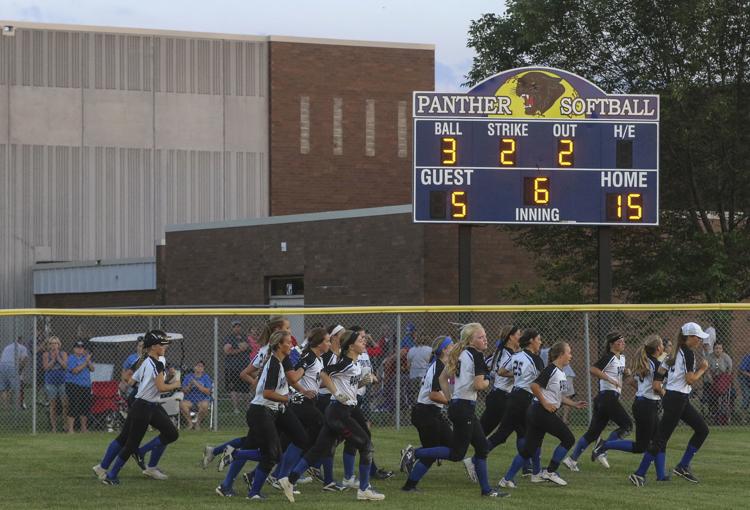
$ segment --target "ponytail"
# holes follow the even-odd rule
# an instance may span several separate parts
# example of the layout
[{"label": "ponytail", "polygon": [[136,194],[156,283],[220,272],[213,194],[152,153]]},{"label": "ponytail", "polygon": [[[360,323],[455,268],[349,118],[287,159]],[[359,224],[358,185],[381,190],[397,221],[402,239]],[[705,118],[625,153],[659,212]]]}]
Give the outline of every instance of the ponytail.
[{"label": "ponytail", "polygon": [[311,349],[320,345],[325,339],[328,333],[323,327],[312,329],[308,338],[307,343],[305,347],[302,352],[302,356],[304,356],[311,352]]},{"label": "ponytail", "polygon": [[686,346],[687,336],[682,334],[682,330],[677,334],[677,338],[672,347],[672,351],[669,355],[665,362],[666,365],[672,367],[677,359],[677,354],[682,347]]},{"label": "ponytail", "polygon": [[482,325],[478,323],[470,323],[463,326],[460,333],[460,340],[457,347],[452,350],[448,359],[446,366],[447,373],[450,377],[455,375],[458,367],[458,361],[461,354],[469,345],[475,332],[482,329]]},{"label": "ponytail", "polygon": [[637,375],[642,379],[647,375],[650,369],[648,356],[653,356],[658,348],[663,342],[660,336],[656,335],[649,335],[645,340],[643,344],[639,346],[634,356],[630,365],[631,372]]},{"label": "ponytail", "polygon": [[278,330],[281,329],[288,320],[285,316],[272,316],[269,320],[263,327],[258,342],[260,346],[264,346],[268,344],[273,333]]},{"label": "ponytail", "polygon": [[520,347],[523,349],[527,348],[530,344],[532,340],[536,338],[540,334],[536,330],[530,329],[524,332],[519,342]]},{"label": "ponytail", "polygon": [[506,346],[510,336],[514,335],[519,329],[517,326],[504,326],[501,332],[501,340],[492,358],[490,366],[491,371],[495,371],[496,364],[503,350]]}]

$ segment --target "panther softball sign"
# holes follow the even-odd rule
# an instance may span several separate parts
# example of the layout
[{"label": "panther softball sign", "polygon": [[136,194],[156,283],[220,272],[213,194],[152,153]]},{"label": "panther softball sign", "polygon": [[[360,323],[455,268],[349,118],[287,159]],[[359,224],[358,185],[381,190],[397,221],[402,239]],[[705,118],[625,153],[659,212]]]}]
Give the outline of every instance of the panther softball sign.
[{"label": "panther softball sign", "polygon": [[414,221],[444,223],[577,224],[584,225],[658,225],[658,175],[659,97],[654,95],[610,95],[579,76],[554,68],[530,67],[506,71],[487,79],[464,94],[446,94],[415,91],[413,99],[414,133]]}]

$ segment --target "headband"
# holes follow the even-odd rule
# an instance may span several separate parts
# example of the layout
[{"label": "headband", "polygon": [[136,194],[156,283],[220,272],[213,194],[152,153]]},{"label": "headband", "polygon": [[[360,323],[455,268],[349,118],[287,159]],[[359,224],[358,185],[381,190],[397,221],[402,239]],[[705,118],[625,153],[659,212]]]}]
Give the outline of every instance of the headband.
[{"label": "headband", "polygon": [[330,336],[334,336],[345,329],[342,325],[336,325],[333,329],[330,334]]},{"label": "headband", "polygon": [[453,343],[453,341],[451,337],[446,337],[440,345],[436,351],[436,355],[440,355],[445,348],[449,345]]}]

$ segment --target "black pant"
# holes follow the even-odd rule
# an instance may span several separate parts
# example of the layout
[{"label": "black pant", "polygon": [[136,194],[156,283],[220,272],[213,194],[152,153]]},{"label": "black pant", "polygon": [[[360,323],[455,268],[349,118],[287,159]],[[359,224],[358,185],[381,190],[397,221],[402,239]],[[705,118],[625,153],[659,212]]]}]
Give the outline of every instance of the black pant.
[{"label": "black pant", "polygon": [[632,410],[635,423],[635,441],[633,447],[633,453],[641,453],[645,452],[649,444],[654,438],[657,430],[659,401],[649,399],[642,397],[638,397],[633,401]]},{"label": "black pant", "polygon": [[319,393],[316,400],[316,406],[323,416],[325,415],[326,409],[330,403],[332,398],[331,394],[321,394]]},{"label": "black pant", "polygon": [[445,418],[440,408],[434,405],[430,405],[417,403],[413,406],[411,417],[411,421],[417,430],[420,438],[420,443],[422,447],[433,447],[451,444],[452,440],[453,434],[450,424]]},{"label": "black pant", "polygon": [[694,409],[689,400],[689,395],[674,391],[667,391],[662,401],[663,415],[656,432],[655,438],[649,448],[649,452],[655,455],[660,452],[665,452],[668,441],[681,419],[695,431],[687,444],[699,449],[709,434],[709,430],[702,416]]},{"label": "black pant", "polygon": [[125,443],[119,454],[120,458],[126,461],[138,448],[147,430],[149,425],[160,431],[160,442],[164,445],[170,444],[178,439],[178,432],[174,425],[161,404],[149,402],[141,399],[136,399],[130,409],[129,414],[130,423],[129,430],[121,432],[120,437],[127,437]]},{"label": "black pant", "polygon": [[501,423],[507,404],[508,392],[498,389],[493,389],[487,396],[485,402],[485,410],[480,419],[480,423],[486,435],[488,435]]},{"label": "black pant", "polygon": [[275,411],[261,405],[250,405],[246,415],[246,419],[249,429],[248,433],[243,442],[242,449],[260,449],[261,457],[258,467],[267,473],[281,460],[282,449],[279,432],[286,434],[290,442],[303,449],[308,445],[308,437],[306,432],[295,413],[289,411],[283,412]]},{"label": "black pant", "polygon": [[615,391],[602,391],[594,398],[593,413],[592,418],[588,430],[583,436],[589,444],[598,439],[610,420],[615,422],[619,428],[615,430],[618,437],[622,438],[628,435],[632,429],[632,421],[627,413],[619,401],[619,393]]},{"label": "black pant", "polygon": [[489,443],[493,448],[498,445],[504,444],[511,433],[516,432],[517,438],[521,438],[525,436],[526,426],[526,412],[533,398],[532,394],[522,389],[514,389],[507,398],[505,412],[498,428],[488,439]]},{"label": "black pant", "polygon": [[[371,433],[367,423],[367,421],[363,413],[361,397],[358,395],[358,402],[357,406],[352,408],[351,412],[351,416],[366,433],[371,439]],[[350,455],[355,455],[359,448],[352,439],[345,439],[344,452]]]},{"label": "black pant", "polygon": [[305,398],[301,403],[293,405],[289,408],[297,417],[302,426],[306,431],[308,440],[306,445],[297,445],[305,450],[309,449],[319,434],[324,422],[324,416],[317,407],[314,399]]},{"label": "black pant", "polygon": [[323,458],[333,456],[338,441],[342,439],[359,451],[360,455],[360,465],[369,465],[372,461],[373,446],[369,434],[354,417],[356,407],[343,405],[334,399],[327,408],[325,414],[325,422],[314,444],[305,455],[308,464],[314,465]]},{"label": "black pant", "polygon": [[475,456],[480,459],[486,459],[489,452],[489,448],[487,439],[475,414],[475,402],[473,401],[458,399],[451,400],[448,410],[448,416],[453,425],[450,460],[457,461],[464,459],[470,443],[474,449]]},{"label": "black pant", "polygon": [[[520,452],[521,456],[527,459],[531,458],[542,444],[544,436],[547,432],[560,440],[560,445],[568,451],[575,444],[575,438],[570,430],[567,426],[555,413],[551,413],[545,409],[539,402],[534,402],[529,407],[526,414],[527,422],[527,426],[524,445]],[[559,464],[551,459],[548,471],[553,472],[557,470]]]}]

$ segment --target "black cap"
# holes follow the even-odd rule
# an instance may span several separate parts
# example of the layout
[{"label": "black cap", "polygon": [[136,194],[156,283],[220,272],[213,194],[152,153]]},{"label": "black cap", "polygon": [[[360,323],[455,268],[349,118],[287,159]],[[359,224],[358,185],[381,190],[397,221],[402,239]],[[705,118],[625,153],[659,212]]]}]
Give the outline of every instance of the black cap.
[{"label": "black cap", "polygon": [[166,333],[160,330],[151,330],[144,335],[144,347],[146,348],[150,347],[154,345],[168,345],[172,343],[171,339],[167,335]]},{"label": "black cap", "polygon": [[83,341],[79,340],[75,342],[73,346],[76,347],[85,347],[85,343]]}]

